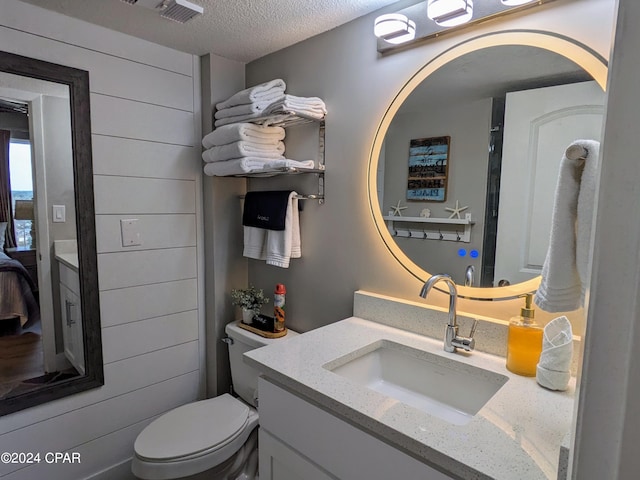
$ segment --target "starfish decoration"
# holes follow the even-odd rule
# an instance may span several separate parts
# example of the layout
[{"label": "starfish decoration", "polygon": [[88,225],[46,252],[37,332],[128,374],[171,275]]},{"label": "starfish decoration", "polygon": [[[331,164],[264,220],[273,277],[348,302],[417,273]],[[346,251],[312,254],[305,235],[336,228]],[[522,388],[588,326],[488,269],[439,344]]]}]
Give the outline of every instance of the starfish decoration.
[{"label": "starfish decoration", "polygon": [[390,207],[392,211],[392,216],[402,216],[402,215],[401,211],[407,208],[406,206],[401,206],[401,200],[399,200],[396,206],[392,206]]},{"label": "starfish decoration", "polygon": [[445,207],[445,210],[453,213],[448,217],[451,219],[455,217],[456,215],[457,219],[461,219],[460,214],[462,212],[468,208],[468,206],[461,207],[459,206],[459,202],[457,199],[455,208],[453,208]]}]

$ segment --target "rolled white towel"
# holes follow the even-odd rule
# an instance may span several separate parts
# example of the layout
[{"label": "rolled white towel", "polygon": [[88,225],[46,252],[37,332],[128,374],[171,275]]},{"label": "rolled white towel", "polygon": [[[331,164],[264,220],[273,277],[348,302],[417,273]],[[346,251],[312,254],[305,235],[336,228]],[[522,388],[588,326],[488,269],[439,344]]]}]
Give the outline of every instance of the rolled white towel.
[{"label": "rolled white towel", "polygon": [[216,105],[217,110],[220,110],[238,105],[247,104],[257,102],[273,101],[283,94],[286,88],[285,82],[281,79],[276,79],[247,88],[238,92],[230,97],[226,100],[217,104]]},{"label": "rolled white towel", "polygon": [[285,138],[285,132],[284,128],[276,126],[264,126],[248,123],[238,123],[236,124],[223,126],[216,129],[205,136],[202,141],[202,145],[207,149],[217,145],[224,145],[238,141],[246,141],[258,144],[272,145],[276,145]]},{"label": "rolled white towel", "polygon": [[219,146],[215,146],[203,152],[202,157],[205,162],[215,162],[224,161],[237,158],[246,157],[257,157],[271,159],[284,159],[283,155],[285,150],[285,144],[281,141],[276,145],[269,145],[257,144],[245,141],[239,141],[232,143]]},{"label": "rolled white towel", "polygon": [[560,316],[547,324],[544,328],[542,350],[537,368],[536,378],[538,383],[544,387],[553,390],[566,390],[571,376],[570,371],[571,360],[573,351],[573,340],[571,324],[566,316]]},{"label": "rolled white towel", "polygon": [[273,160],[255,157],[246,157],[219,162],[207,163],[204,168],[204,174],[211,176],[221,176],[240,175],[248,173],[252,173],[267,169],[272,169],[288,167],[303,168],[313,168],[315,164],[314,160],[302,161],[298,161],[287,159],[277,160]]}]

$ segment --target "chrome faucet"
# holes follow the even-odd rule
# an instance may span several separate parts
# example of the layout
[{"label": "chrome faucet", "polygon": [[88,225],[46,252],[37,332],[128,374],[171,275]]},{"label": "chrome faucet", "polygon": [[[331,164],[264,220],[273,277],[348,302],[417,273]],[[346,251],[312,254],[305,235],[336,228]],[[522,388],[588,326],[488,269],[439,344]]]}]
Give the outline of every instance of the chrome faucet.
[{"label": "chrome faucet", "polygon": [[466,351],[472,351],[475,346],[475,341],[474,336],[478,322],[477,318],[474,322],[469,337],[462,337],[458,336],[458,327],[456,314],[457,294],[457,288],[455,283],[449,275],[445,274],[436,274],[431,277],[424,285],[421,290],[420,297],[425,298],[433,286],[440,281],[447,283],[449,290],[450,297],[449,310],[449,318],[444,339],[444,350],[447,352],[455,352],[457,348],[462,348]]}]

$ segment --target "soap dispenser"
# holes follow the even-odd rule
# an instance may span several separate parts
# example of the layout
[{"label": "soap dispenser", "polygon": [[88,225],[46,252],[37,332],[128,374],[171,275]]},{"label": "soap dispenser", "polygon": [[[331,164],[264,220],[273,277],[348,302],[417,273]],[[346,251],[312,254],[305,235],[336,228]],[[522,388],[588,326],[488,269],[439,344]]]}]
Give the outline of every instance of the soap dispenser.
[{"label": "soap dispenser", "polygon": [[543,328],[536,323],[534,319],[535,311],[532,307],[532,302],[533,294],[527,293],[525,301],[525,307],[521,308],[521,314],[510,319],[508,334],[507,356],[506,363],[507,369],[514,373],[525,376],[535,376],[538,363],[542,348]]}]

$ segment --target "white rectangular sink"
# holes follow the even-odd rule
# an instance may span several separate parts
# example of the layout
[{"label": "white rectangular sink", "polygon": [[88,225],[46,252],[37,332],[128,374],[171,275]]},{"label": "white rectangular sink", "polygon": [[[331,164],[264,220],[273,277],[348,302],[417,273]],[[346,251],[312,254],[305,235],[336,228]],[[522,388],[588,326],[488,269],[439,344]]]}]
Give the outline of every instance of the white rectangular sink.
[{"label": "white rectangular sink", "polygon": [[508,380],[506,376],[424,351],[386,340],[381,340],[323,365],[324,368],[349,380],[456,425],[465,425]]}]

